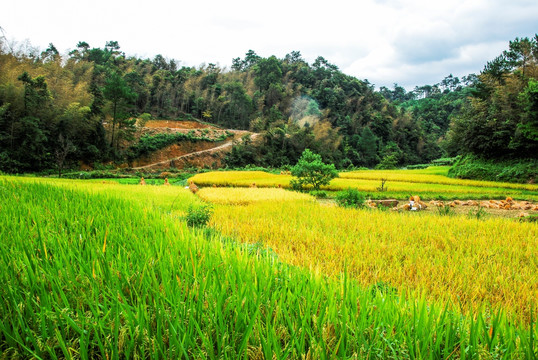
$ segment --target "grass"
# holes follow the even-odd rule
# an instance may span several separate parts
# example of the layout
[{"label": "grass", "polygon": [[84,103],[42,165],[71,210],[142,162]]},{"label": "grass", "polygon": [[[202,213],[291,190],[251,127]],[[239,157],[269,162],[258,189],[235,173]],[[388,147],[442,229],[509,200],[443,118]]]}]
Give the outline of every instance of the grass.
[{"label": "grass", "polygon": [[[521,323],[502,312],[489,312],[484,307],[464,315],[448,302],[427,300],[427,296],[404,291],[396,293],[385,280],[364,288],[348,270],[332,278],[287,264],[257,247],[243,246],[211,229],[190,230],[178,214],[200,201],[182,187],[140,187],[92,182],[11,178],[0,178],[0,331],[0,358],[79,358],[83,359],[154,358],[262,359],[395,358],[402,359],[433,358],[536,358],[538,330],[527,322]],[[233,208],[246,209],[267,203],[261,203]],[[529,242],[526,252],[532,256],[533,243]],[[301,210],[306,216],[310,208]]]}]

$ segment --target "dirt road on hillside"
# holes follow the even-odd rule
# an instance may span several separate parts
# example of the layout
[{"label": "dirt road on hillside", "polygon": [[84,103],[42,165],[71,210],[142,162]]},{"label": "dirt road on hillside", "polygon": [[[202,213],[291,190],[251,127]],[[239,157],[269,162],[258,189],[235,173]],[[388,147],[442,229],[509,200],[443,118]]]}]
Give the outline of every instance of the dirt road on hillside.
[{"label": "dirt road on hillside", "polygon": [[[197,157],[202,155],[211,154],[224,151],[232,147],[235,140],[231,140],[223,144],[209,149],[198,151],[186,154],[176,157],[172,158],[162,161],[138,167],[133,167],[132,170],[148,170],[154,167],[164,167],[162,168],[171,167],[175,167],[170,164],[180,161],[185,160],[192,157]],[[252,133],[250,138],[254,141],[260,134],[256,133]]]}]

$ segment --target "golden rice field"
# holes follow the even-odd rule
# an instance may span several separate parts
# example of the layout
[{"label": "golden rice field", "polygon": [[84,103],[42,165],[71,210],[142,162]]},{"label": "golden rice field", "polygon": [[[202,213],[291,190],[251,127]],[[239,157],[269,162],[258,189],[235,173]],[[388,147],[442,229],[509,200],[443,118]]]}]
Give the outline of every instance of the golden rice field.
[{"label": "golden rice field", "polygon": [[[258,243],[275,251],[282,261],[320,273],[336,277],[344,271],[364,286],[380,283],[387,283],[401,291],[409,290],[424,294],[429,299],[447,299],[464,311],[490,305],[492,310],[501,309],[528,322],[531,308],[538,298],[538,227],[536,223],[520,223],[512,219],[492,218],[483,220],[471,219],[464,216],[441,216],[435,214],[348,209],[320,204],[304,199],[283,202],[253,202],[246,206],[220,205],[215,207],[212,224],[219,231],[248,243]],[[210,192],[218,205],[237,194],[238,189],[212,188]],[[273,190],[278,198],[282,189],[247,189],[241,196],[266,197]]]},{"label": "golden rice field", "polygon": [[426,169],[414,170],[364,170],[345,172],[339,174],[340,178],[349,179],[354,179],[375,180],[386,179],[389,181],[434,184],[482,187],[510,189],[519,189],[531,191],[538,191],[538,185],[497,182],[476,180],[458,179],[447,177],[449,167],[445,166],[431,167]]},{"label": "golden rice field", "polygon": [[[373,198],[388,198],[392,197],[400,199],[407,198],[411,195],[418,195],[425,199],[431,199],[443,197],[449,199],[503,199],[509,196],[515,199],[526,200],[538,200],[538,185],[503,183],[447,178],[446,175],[447,167],[435,167],[422,170],[370,170],[339,173],[339,178],[334,178],[328,186],[322,186],[323,190],[336,191],[353,188],[363,192]],[[275,174],[259,171],[215,171],[195,175],[190,179],[200,186],[241,187],[248,187],[255,183],[257,187],[279,187],[288,188],[293,176]],[[388,191],[381,192],[377,189],[381,183],[381,179],[388,179],[386,184]]]},{"label": "golden rice field", "polygon": [[196,193],[202,200],[216,204],[237,205],[244,205],[262,202],[269,202],[273,203],[277,202],[296,201],[298,200],[315,201],[310,195],[296,192],[287,191],[283,189],[265,188],[225,188],[227,189],[210,187],[201,189]]}]

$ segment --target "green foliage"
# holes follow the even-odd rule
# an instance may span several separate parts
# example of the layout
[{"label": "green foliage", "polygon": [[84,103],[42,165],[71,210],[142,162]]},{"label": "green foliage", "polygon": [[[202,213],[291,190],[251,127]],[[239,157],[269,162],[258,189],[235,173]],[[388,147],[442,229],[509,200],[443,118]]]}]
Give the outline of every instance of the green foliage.
[{"label": "green foliage", "polygon": [[382,160],[375,168],[378,169],[395,169],[397,168],[398,160],[398,155],[394,153],[393,153],[386,155]]},{"label": "green foliage", "polygon": [[432,161],[431,163],[436,166],[451,166],[461,157],[452,157],[448,158],[441,158],[433,160]]},{"label": "green foliage", "polygon": [[185,220],[188,226],[193,227],[202,227],[206,226],[209,222],[213,211],[212,207],[208,204],[201,205],[192,205],[188,207],[187,213],[185,216]]},{"label": "green foliage", "polygon": [[488,159],[521,159],[530,156],[537,159],[538,149],[538,84],[535,79],[538,69],[538,36],[532,39],[517,39],[510,43],[510,50],[506,51],[492,62],[488,63],[477,79],[472,100],[454,120],[445,144],[446,151],[453,155],[457,153],[470,154]]},{"label": "green foliage", "polygon": [[417,169],[425,169],[429,167],[431,165],[429,164],[416,164],[414,165],[408,165],[406,168],[410,170]]},{"label": "green foliage", "polygon": [[362,129],[358,143],[357,150],[359,154],[360,159],[359,164],[368,167],[373,167],[379,162],[379,158],[377,148],[377,144],[378,138],[374,134],[370,128],[366,126]]},{"label": "green foliage", "polygon": [[106,179],[123,178],[127,176],[108,170],[94,170],[92,171],[77,171],[65,173],[63,175],[64,178],[73,179]]},{"label": "green foliage", "polygon": [[256,76],[254,81],[259,88],[263,90],[268,90],[271,85],[276,85],[281,83],[282,75],[281,63],[274,55],[266,59],[263,58],[259,59],[254,67],[254,73]]},{"label": "green foliage", "polygon": [[319,199],[324,199],[328,197],[328,195],[326,191],[320,190],[312,190],[314,191],[310,191],[309,194]]},{"label": "green foliage", "polygon": [[312,152],[307,148],[303,153],[297,164],[291,169],[291,175],[298,178],[293,180],[292,181],[292,187],[304,188],[311,185],[314,190],[319,190],[321,185],[328,185],[332,179],[338,177],[338,173],[335,168],[334,164],[327,164],[323,163],[321,156]]},{"label": "green foliage", "polygon": [[335,198],[338,205],[344,207],[357,208],[361,208],[365,206],[365,197],[359,190],[349,188],[345,190],[338,192]]},{"label": "green foliage", "polygon": [[143,127],[144,126],[146,125],[147,121],[151,120],[152,119],[152,115],[148,113],[144,113],[139,116],[138,115],[139,123],[138,125]]},{"label": "green foliage", "polygon": [[538,179],[538,159],[503,161],[485,160],[470,156],[465,156],[460,159],[449,169],[448,176],[455,178],[483,180],[521,183],[525,183]]},{"label": "green foliage", "polygon": [[[124,78],[117,71],[111,71],[106,80],[105,85],[102,91],[105,98],[111,102],[112,129],[110,146],[115,147],[118,151],[120,140],[128,138],[130,132],[125,130],[130,128],[133,129],[135,120],[128,121],[129,116],[125,109],[125,103],[134,99],[136,95],[128,85]],[[115,135],[116,126],[118,126],[118,133]]]},{"label": "green foliage", "polygon": [[520,95],[520,101],[525,112],[522,115],[522,121],[518,125],[518,129],[527,140],[535,142],[538,142],[538,81],[531,79],[525,89]]},{"label": "green foliage", "polygon": [[[210,64],[198,68],[182,66],[160,55],[147,59],[124,56],[117,41],[108,41],[103,48],[92,48],[82,40],[67,57],[62,57],[51,43],[36,62],[28,62],[29,54],[0,53],[0,168],[8,172],[42,170],[55,166],[54,155],[60,147],[59,132],[77,148],[66,156],[66,164],[89,163],[114,159],[121,163],[134,154],[128,150],[135,137],[134,119],[138,117],[141,125],[148,118],[189,119],[203,118],[224,128],[247,129],[262,133],[260,141],[237,143],[225,163],[231,167],[251,165],[275,168],[296,163],[305,149],[310,149],[339,168],[368,167],[391,168],[413,164],[425,164],[442,156],[469,153],[487,157],[520,157],[538,153],[536,58],[536,38],[512,40],[509,50],[487,65],[479,77],[472,74],[461,79],[450,75],[437,84],[420,86],[409,92],[396,84],[393,91],[383,87],[379,93],[367,82],[345,74],[321,56],[310,65],[296,50],[281,59],[271,56],[263,58],[250,49],[242,59],[234,58],[231,72]],[[28,149],[20,145],[34,136],[36,144]],[[33,78],[30,74],[44,74]]]},{"label": "green foliage", "polygon": [[538,215],[534,214],[532,214],[528,216],[525,216],[518,218],[519,222],[524,222],[537,223],[538,225]]}]

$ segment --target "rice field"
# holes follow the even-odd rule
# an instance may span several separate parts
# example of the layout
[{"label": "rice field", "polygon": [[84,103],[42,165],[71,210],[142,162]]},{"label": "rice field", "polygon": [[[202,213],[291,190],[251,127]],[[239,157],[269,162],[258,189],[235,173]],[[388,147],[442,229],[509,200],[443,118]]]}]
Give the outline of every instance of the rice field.
[{"label": "rice field", "polygon": [[[388,359],[535,359],[538,353],[535,306],[537,294],[537,225],[500,219],[478,220],[448,218],[432,215],[342,209],[318,204],[309,197],[294,195],[281,189],[201,189],[199,198],[180,186],[139,186],[93,181],[0,177],[0,359],[124,359],[136,358],[213,359]],[[200,206],[204,200],[214,202],[211,228],[189,228],[182,217],[192,207]],[[242,196],[244,203],[238,204],[232,199]]]},{"label": "rice field", "polygon": [[[486,306],[493,311],[502,310],[524,321],[530,321],[531,308],[538,298],[538,227],[536,223],[522,223],[506,218],[473,219],[465,216],[440,216],[434,213],[397,212],[366,209],[360,210],[320,205],[313,202],[292,201],[284,203],[254,203],[246,207],[220,206],[215,208],[212,224],[218,231],[247,243],[259,244],[273,250],[284,262],[308,269],[316,273],[337,277],[344,271],[352,278],[365,287],[380,283],[390,284],[394,288],[424,294],[427,299],[448,300],[463,312]],[[223,188],[223,197],[227,196]]]},{"label": "rice field", "polygon": [[434,184],[481,187],[512,189],[518,189],[532,191],[538,191],[538,185],[510,183],[462,179],[451,178],[447,177],[449,167],[445,166],[439,166],[437,167],[430,167],[426,169],[414,170],[365,170],[345,172],[340,173],[339,176],[346,179],[355,179],[376,180],[387,179],[388,181]]},{"label": "rice field", "polygon": [[312,202],[315,200],[310,195],[296,192],[292,192],[277,188],[212,188],[203,188],[197,193],[198,197],[204,201],[217,204],[234,205],[246,205],[254,203],[267,202],[274,204],[278,202],[303,201],[308,201]]},{"label": "rice field", "polygon": [[[323,190],[338,191],[353,188],[365,193],[371,199],[387,198],[407,199],[410,195],[418,195],[424,199],[503,199],[509,196],[515,199],[538,201],[538,185],[503,183],[446,178],[447,167],[435,167],[422,170],[370,170],[340,173],[338,178],[333,179],[328,186],[322,186]],[[254,184],[258,187],[278,187],[289,188],[293,176],[273,174],[260,171],[216,171],[198,174],[189,179],[200,186],[239,187],[248,187]],[[385,192],[377,190],[381,184],[381,179],[387,179]]]}]

